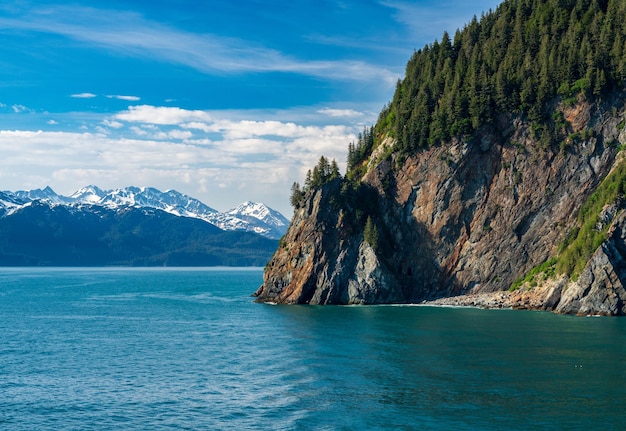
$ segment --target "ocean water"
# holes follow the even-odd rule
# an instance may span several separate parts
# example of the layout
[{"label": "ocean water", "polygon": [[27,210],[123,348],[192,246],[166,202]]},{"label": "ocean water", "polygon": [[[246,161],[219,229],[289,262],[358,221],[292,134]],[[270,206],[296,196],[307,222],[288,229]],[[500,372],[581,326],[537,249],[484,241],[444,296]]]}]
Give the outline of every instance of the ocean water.
[{"label": "ocean water", "polygon": [[0,269],[0,430],[426,430],[563,430],[624,429],[626,422],[623,407],[626,397],[626,320],[619,318],[580,318],[539,312],[398,306],[342,307],[280,306],[253,303],[250,294],[262,283],[261,269],[20,269]]}]

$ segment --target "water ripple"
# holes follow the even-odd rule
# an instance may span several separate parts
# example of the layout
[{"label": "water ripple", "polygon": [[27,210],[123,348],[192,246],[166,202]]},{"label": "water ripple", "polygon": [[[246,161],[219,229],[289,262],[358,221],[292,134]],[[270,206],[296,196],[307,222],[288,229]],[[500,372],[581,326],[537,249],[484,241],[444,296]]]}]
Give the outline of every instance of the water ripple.
[{"label": "water ripple", "polygon": [[284,430],[421,429],[425,430],[576,429],[620,428],[622,400],[626,398],[626,321],[618,319],[577,319],[549,314],[417,307],[271,307],[253,303],[248,295],[260,284],[261,271],[87,271],[36,270],[34,274],[12,270],[0,278],[0,430],[144,430],[237,429]]}]

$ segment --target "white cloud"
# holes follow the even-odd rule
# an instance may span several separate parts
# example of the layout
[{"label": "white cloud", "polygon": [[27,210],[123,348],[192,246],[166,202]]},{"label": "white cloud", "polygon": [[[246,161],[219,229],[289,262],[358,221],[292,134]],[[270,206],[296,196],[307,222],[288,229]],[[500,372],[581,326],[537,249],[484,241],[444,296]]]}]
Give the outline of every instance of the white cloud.
[{"label": "white cloud", "polygon": [[136,134],[135,135],[142,137],[144,136],[148,136],[149,132],[145,130],[140,127],[136,126],[131,126],[130,129],[132,131]]},{"label": "white cloud", "polygon": [[261,121],[246,120],[237,122],[222,121],[218,123],[218,127],[227,139],[241,139],[265,136],[274,136],[284,138],[294,138],[311,134],[316,132],[317,128],[312,126],[308,127],[289,122],[271,121]]},{"label": "white cloud", "polygon": [[137,96],[123,95],[108,95],[105,97],[112,99],[114,99],[126,101],[137,101],[141,100],[141,98]]},{"label": "white cloud", "polygon": [[47,121],[47,124],[52,125],[56,125],[60,124],[56,121],[52,119],[51,119]]},{"label": "white cloud", "polygon": [[84,92],[86,93],[79,93],[70,95],[70,97],[75,98],[79,98],[86,99],[93,98],[97,97],[97,95],[92,93]]},{"label": "white cloud", "polygon": [[166,139],[183,140],[192,138],[193,136],[192,132],[191,132],[187,130],[172,130],[167,132],[163,132],[163,135],[159,135],[160,138],[162,136],[161,140],[162,139]]},{"label": "white cloud", "polygon": [[180,123],[180,127],[191,129],[200,130],[206,133],[220,133],[224,139],[246,139],[260,137],[270,137],[284,139],[293,139],[307,137],[318,138],[330,135],[338,135],[345,136],[350,133],[351,126],[340,125],[320,126],[300,125],[293,122],[286,122],[274,120],[266,120],[262,121],[254,120],[242,120],[238,121],[224,120],[216,120],[213,122],[198,122]]},{"label": "white cloud", "polygon": [[[322,154],[343,163],[348,142],[355,139],[356,128],[345,125],[316,126],[273,120],[213,120],[208,112],[169,108],[143,106],[121,112],[88,127],[98,133],[13,130],[0,131],[0,147],[4,149],[0,164],[0,178],[7,189],[23,189],[51,185],[57,192],[69,194],[85,184],[95,184],[107,188],[135,185],[147,185],[165,189],[175,189],[200,199],[217,208],[228,209],[247,199],[263,201],[283,212],[290,213],[288,194],[293,181],[302,181],[306,170],[313,167]],[[123,130],[129,130],[135,135],[131,138],[119,133]]]},{"label": "white cloud", "polygon": [[166,140],[181,141],[190,139],[193,137],[193,133],[188,130],[183,130],[175,128],[173,129],[164,131],[153,125],[142,125],[141,127],[137,126],[131,126],[130,130],[134,132],[136,136],[157,140]]},{"label": "white cloud", "polygon": [[158,107],[147,105],[142,105],[138,106],[131,106],[127,110],[117,114],[113,117],[117,120],[129,122],[165,125],[174,125],[181,124],[185,122],[202,121],[210,121],[211,117],[207,112],[196,110],[187,110],[176,107]]},{"label": "white cloud", "polygon": [[358,111],[351,109],[339,109],[326,108],[316,111],[319,113],[331,117],[338,118],[342,117],[349,118],[356,118],[364,116],[364,114]]},{"label": "white cloud", "polygon": [[28,112],[32,112],[32,110],[23,105],[17,104],[13,105],[11,107],[14,113],[21,113]]},{"label": "white cloud", "polygon": [[218,131],[218,128],[210,124],[201,122],[190,122],[188,123],[181,123],[180,126],[184,128],[200,130],[206,133],[214,132]]},{"label": "white cloud", "polygon": [[117,129],[124,127],[123,123],[116,121],[115,121],[108,119],[104,119],[101,123],[110,128]]}]

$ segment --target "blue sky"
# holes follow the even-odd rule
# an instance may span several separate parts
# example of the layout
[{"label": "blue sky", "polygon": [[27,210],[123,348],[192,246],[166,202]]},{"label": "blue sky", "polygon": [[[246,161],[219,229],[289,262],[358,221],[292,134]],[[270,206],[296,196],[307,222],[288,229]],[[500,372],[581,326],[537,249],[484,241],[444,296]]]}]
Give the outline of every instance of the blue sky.
[{"label": "blue sky", "polygon": [[179,190],[219,210],[227,210],[246,200],[264,202],[290,217],[289,188],[294,181],[302,182],[307,169],[313,167],[322,153],[344,165],[348,144],[364,126],[374,124],[381,107],[391,99],[395,85],[413,51],[440,38],[444,30],[452,35],[475,15],[496,7],[500,1],[304,0],[274,1],[116,0],[63,3],[49,1],[9,0],[0,4],[0,190],[24,190],[49,186],[66,196],[88,183],[109,189],[133,185]]}]

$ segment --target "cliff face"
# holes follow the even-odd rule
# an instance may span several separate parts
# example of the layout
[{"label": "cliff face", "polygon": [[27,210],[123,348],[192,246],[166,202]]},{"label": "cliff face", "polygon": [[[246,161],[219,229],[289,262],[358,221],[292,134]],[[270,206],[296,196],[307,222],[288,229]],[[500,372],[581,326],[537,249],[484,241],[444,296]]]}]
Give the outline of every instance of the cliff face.
[{"label": "cliff face", "polygon": [[256,293],[260,301],[283,303],[338,304],[364,304],[398,302],[406,302],[406,296],[402,292],[402,287],[390,269],[378,258],[375,252],[363,239],[363,235],[352,228],[352,224],[347,222],[344,211],[340,210],[336,202],[332,198],[338,195],[342,180],[335,180],[321,189],[310,194],[301,207],[297,208],[287,233],[281,241],[278,249],[266,267],[263,286]]},{"label": "cliff face", "polygon": [[[375,220],[380,236],[380,246],[371,247],[364,239],[362,227],[354,223],[354,215],[341,205],[341,180],[336,180],[309,192],[295,211],[290,228],[267,267],[263,284],[257,292],[258,300],[282,303],[341,304],[402,303],[462,295],[504,291],[531,269],[556,255],[570,230],[576,226],[578,210],[618,161],[619,146],[626,144],[626,130],[623,126],[626,108],[624,94],[617,94],[608,102],[593,104],[582,100],[562,111],[571,133],[559,148],[543,145],[535,138],[532,126],[518,117],[502,116],[468,140],[455,139],[450,143],[418,151],[402,161],[393,151],[394,141],[387,139],[372,154],[361,184],[368,189],[367,199],[375,209]],[[626,274],[626,221],[617,213],[607,241],[596,252],[577,282],[564,281],[534,308],[555,309],[560,312],[618,314],[623,313],[622,300],[626,293],[620,281]],[[392,152],[390,158],[379,155]]]},{"label": "cliff face", "polygon": [[589,260],[578,280],[574,281],[563,275],[544,279],[538,284],[525,283],[519,290],[487,293],[476,293],[454,297],[440,298],[431,302],[438,305],[473,306],[488,308],[508,308],[546,310],[561,313],[584,315],[626,315],[626,207],[622,204],[613,208],[618,213],[610,227],[608,238],[595,252]]},{"label": "cliff face", "polygon": [[577,282],[563,283],[560,293],[560,301],[554,305],[554,310],[561,313],[613,315],[626,315],[626,288],[625,283],[626,279],[626,213],[622,205],[619,209],[619,215],[611,226],[608,239],[598,248],[588,263]]}]

